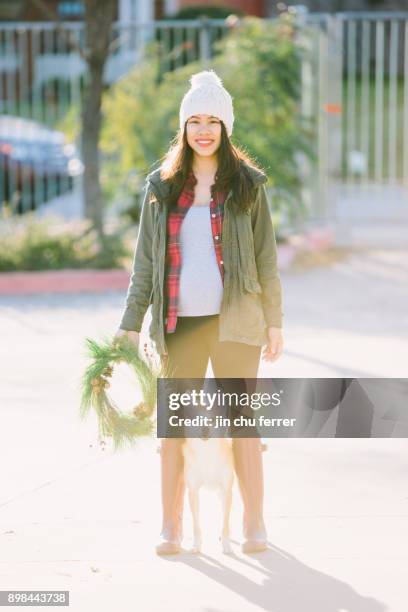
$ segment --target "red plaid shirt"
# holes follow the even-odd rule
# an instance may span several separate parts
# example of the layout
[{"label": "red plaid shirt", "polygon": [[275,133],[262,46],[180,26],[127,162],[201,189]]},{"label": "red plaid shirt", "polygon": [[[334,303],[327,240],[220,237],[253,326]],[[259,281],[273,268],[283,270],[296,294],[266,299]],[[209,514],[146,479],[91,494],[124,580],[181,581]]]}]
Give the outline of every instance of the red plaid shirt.
[{"label": "red plaid shirt", "polygon": [[[173,333],[176,328],[178,307],[179,287],[181,264],[180,231],[183,220],[194,200],[194,190],[197,180],[192,170],[188,176],[175,208],[169,214],[167,220],[166,278],[165,285],[165,293],[167,308],[165,322],[166,333]],[[212,186],[210,206],[211,224],[215,253],[222,280],[224,283],[224,268],[222,256],[222,247],[221,242],[224,207],[223,205],[228,192],[214,192]]]}]

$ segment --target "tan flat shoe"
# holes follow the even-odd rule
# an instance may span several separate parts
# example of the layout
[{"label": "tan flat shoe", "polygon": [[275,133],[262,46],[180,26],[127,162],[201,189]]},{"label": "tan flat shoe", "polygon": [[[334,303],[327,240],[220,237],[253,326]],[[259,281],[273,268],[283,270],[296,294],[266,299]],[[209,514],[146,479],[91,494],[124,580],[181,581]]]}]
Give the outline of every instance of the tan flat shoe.
[{"label": "tan flat shoe", "polygon": [[178,554],[181,550],[181,545],[179,540],[170,540],[162,538],[156,546],[156,555],[169,555]]},{"label": "tan flat shoe", "polygon": [[255,540],[248,539],[243,542],[241,547],[244,554],[248,554],[261,552],[267,550],[267,541],[262,539],[253,539]]}]

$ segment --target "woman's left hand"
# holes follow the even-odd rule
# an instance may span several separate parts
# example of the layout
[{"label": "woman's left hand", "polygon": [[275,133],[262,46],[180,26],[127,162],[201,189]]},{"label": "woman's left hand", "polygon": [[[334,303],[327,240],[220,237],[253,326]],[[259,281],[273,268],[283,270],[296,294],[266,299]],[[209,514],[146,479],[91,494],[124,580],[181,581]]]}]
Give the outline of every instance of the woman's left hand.
[{"label": "woman's left hand", "polygon": [[281,328],[272,327],[268,327],[267,331],[269,342],[264,349],[262,354],[262,358],[266,361],[272,362],[277,360],[281,356],[283,348],[283,339],[282,332]]}]

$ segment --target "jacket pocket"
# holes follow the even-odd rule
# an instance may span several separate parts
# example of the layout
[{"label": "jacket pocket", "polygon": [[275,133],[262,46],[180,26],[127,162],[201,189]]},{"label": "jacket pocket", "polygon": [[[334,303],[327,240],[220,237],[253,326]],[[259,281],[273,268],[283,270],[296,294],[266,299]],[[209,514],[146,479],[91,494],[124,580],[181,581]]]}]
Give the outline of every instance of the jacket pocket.
[{"label": "jacket pocket", "polygon": [[252,276],[244,275],[243,280],[244,293],[239,297],[238,318],[237,323],[240,329],[245,328],[248,333],[257,337],[262,333],[265,326],[265,321],[264,317],[261,297],[262,289],[260,284],[257,279]]}]

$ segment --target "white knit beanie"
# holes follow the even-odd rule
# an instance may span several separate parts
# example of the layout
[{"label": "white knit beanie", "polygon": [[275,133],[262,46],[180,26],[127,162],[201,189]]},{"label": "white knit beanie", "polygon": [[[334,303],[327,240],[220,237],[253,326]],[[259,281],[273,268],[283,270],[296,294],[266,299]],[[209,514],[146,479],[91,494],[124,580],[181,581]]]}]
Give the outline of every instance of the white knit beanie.
[{"label": "white knit beanie", "polygon": [[208,71],[202,71],[193,75],[190,79],[191,87],[184,96],[181,103],[179,116],[180,120],[180,127],[182,131],[185,123],[191,115],[206,114],[215,116],[224,122],[229,137],[232,133],[234,119],[232,97],[224,87],[220,78],[213,69]]}]

